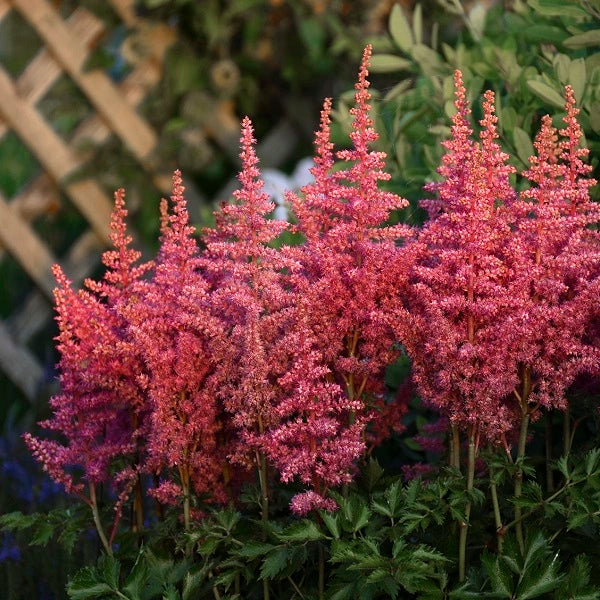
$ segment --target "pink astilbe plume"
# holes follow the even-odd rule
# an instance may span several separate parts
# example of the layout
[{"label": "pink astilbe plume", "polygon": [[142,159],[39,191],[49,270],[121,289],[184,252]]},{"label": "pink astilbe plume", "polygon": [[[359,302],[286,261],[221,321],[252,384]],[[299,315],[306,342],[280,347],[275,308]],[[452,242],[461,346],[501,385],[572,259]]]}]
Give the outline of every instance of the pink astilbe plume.
[{"label": "pink astilbe plume", "polygon": [[[216,396],[211,340],[218,332],[218,327],[210,315],[208,300],[208,285],[199,272],[199,249],[193,236],[195,229],[190,226],[181,174],[176,170],[173,179],[172,212],[166,200],[161,201],[161,242],[152,280],[145,285],[142,303],[124,306],[123,310],[130,322],[130,328],[146,364],[146,373],[139,378],[148,394],[152,411],[151,427],[148,439],[151,469],[157,473],[171,468],[177,472],[182,497],[186,497],[192,487],[199,496],[203,494],[213,501],[226,501],[222,478],[225,461],[224,451],[216,441],[221,427]],[[174,481],[169,480],[152,493],[161,501],[174,501]]]},{"label": "pink astilbe plume", "polygon": [[473,142],[468,121],[469,109],[459,71],[455,75],[457,113],[453,116],[452,137],[444,145],[446,152],[439,172],[443,180],[428,188],[437,192],[435,203],[428,202],[431,218],[424,226],[416,246],[417,256],[412,272],[412,290],[408,303],[413,327],[404,340],[413,362],[414,380],[422,397],[449,418],[452,425],[482,433],[485,438],[496,440],[513,427],[513,407],[505,405],[502,400],[511,392],[517,381],[510,358],[499,339],[495,326],[512,304],[507,292],[508,271],[504,258],[504,251],[511,232],[504,213],[497,205],[513,202],[514,194],[507,181],[512,169],[505,164],[507,156],[498,147],[492,92],[486,93],[483,105],[481,144]]},{"label": "pink astilbe plume", "polygon": [[[61,391],[49,401],[54,415],[39,425],[56,432],[62,437],[62,441],[36,439],[28,433],[24,437],[28,446],[54,480],[63,484],[68,493],[76,493],[92,506],[96,503],[94,485],[101,483],[111,484],[119,494],[115,521],[119,520],[121,508],[145,460],[141,447],[143,438],[147,430],[148,410],[143,392],[137,382],[137,375],[144,370],[141,358],[127,331],[127,324],[115,308],[118,304],[136,298],[139,281],[152,264],[137,264],[141,254],[130,248],[131,237],[127,235],[125,221],[124,192],[120,189],[115,195],[115,206],[111,221],[113,249],[103,253],[103,263],[108,269],[102,282],[86,280],[89,291],[74,291],[59,265],[52,267],[58,286],[54,292],[58,326],[57,347],[61,356],[58,365]],[[84,481],[90,485],[90,497],[86,495]],[[82,477],[78,482],[73,476],[82,470]]]},{"label": "pink astilbe plume", "polygon": [[[355,107],[350,110],[354,118],[350,135],[352,146],[335,154],[347,167],[335,172],[333,146],[330,140],[330,100],[325,101],[315,142],[317,156],[312,171],[316,181],[302,188],[300,195],[287,194],[298,220],[297,228],[306,238],[306,243],[292,254],[303,266],[294,279],[298,314],[293,335],[307,349],[293,357],[297,364],[287,375],[283,384],[302,391],[286,401],[282,428],[274,434],[274,445],[287,444],[291,455],[296,439],[291,431],[302,431],[302,423],[311,424],[303,430],[305,458],[286,472],[307,483],[311,478],[315,491],[337,485],[351,477],[353,463],[365,449],[365,429],[370,421],[385,413],[385,404],[382,400],[382,371],[398,356],[390,308],[403,281],[402,250],[397,247],[396,239],[411,232],[405,225],[390,226],[386,224],[391,212],[407,206],[408,202],[393,193],[379,189],[379,182],[391,178],[385,171],[385,154],[368,148],[378,137],[370,117],[368,67],[372,48],[367,46],[364,52],[355,93]],[[336,430],[340,441],[337,448],[326,439],[326,432]],[[316,457],[320,453],[329,457],[330,469],[323,469],[323,457],[312,464],[308,456]],[[310,386],[301,375],[309,372]]]},{"label": "pink astilbe plume", "polygon": [[251,121],[247,117],[242,121],[241,150],[242,169],[239,175],[241,188],[235,192],[233,202],[223,205],[216,215],[216,227],[204,231],[206,247],[202,262],[203,271],[213,287],[211,298],[214,314],[219,318],[224,333],[217,354],[219,361],[219,387],[218,394],[231,418],[238,435],[231,456],[234,462],[251,465],[264,450],[264,435],[279,419],[275,411],[281,393],[276,379],[285,373],[285,321],[289,319],[285,310],[291,303],[291,295],[283,287],[282,270],[293,265],[278,251],[269,245],[288,227],[287,223],[267,218],[274,211],[274,205],[262,188]]},{"label": "pink astilbe plume", "polygon": [[582,132],[576,118],[578,114],[572,88],[566,86],[565,127],[557,132],[548,114],[543,117],[541,127],[534,144],[536,154],[530,158],[530,167],[522,174],[532,184],[511,207],[516,228],[512,241],[513,277],[511,294],[518,303],[512,319],[503,323],[503,339],[511,345],[522,379],[528,382],[527,388],[518,392],[524,405],[566,409],[565,391],[579,373],[596,369],[600,360],[597,348],[588,338],[590,322],[598,308],[597,285],[600,266],[600,240],[597,232],[587,227],[600,221],[600,206],[589,198],[589,189],[596,181],[588,177],[592,168],[582,161],[589,152],[580,146]]}]

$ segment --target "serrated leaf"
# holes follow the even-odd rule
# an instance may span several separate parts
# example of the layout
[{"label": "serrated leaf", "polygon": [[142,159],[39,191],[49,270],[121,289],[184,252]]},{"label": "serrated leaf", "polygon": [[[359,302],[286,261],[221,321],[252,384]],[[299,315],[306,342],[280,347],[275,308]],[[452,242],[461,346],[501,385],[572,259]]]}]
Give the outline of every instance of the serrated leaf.
[{"label": "serrated leaf", "polygon": [[173,584],[169,584],[169,586],[165,589],[163,593],[162,600],[181,600],[180,594],[179,594],[177,590],[174,586]]},{"label": "serrated leaf", "polygon": [[554,589],[559,585],[562,578],[558,573],[558,569],[560,565],[556,556],[550,561],[545,563],[541,568],[529,569],[525,571],[521,582],[518,587],[516,598],[519,600],[527,600],[541,596]]},{"label": "serrated leaf", "polygon": [[513,583],[511,573],[503,564],[500,560],[498,556],[494,556],[484,552],[481,559],[491,583],[493,592],[499,595],[499,597],[513,599],[512,591],[513,587]]},{"label": "serrated leaf", "polygon": [[182,600],[195,600],[198,596],[198,590],[206,578],[206,567],[197,568],[185,574],[183,581],[182,596]]},{"label": "serrated leaf", "polygon": [[340,529],[337,514],[333,514],[326,511],[320,511],[320,515],[324,523],[328,530],[335,539],[340,539]]},{"label": "serrated leaf", "polygon": [[595,29],[571,36],[563,41],[563,45],[571,49],[577,49],[595,46],[600,46],[600,29]]},{"label": "serrated leaf", "polygon": [[39,516],[39,514],[35,513],[31,515],[26,515],[19,511],[8,513],[0,516],[0,528],[3,530],[22,530],[31,527],[35,522]]},{"label": "serrated leaf", "polygon": [[569,531],[577,528],[585,524],[588,520],[588,515],[584,513],[580,513],[569,516],[568,523],[567,530]]},{"label": "serrated leaf", "polygon": [[314,522],[307,519],[294,523],[281,532],[276,535],[280,540],[290,542],[296,542],[315,541],[323,538],[324,537],[322,533]]},{"label": "serrated leaf", "polygon": [[587,453],[585,460],[585,464],[586,474],[589,476],[600,467],[600,448],[596,448]]},{"label": "serrated leaf", "polygon": [[564,104],[564,99],[557,91],[545,83],[537,80],[527,80],[527,85],[531,91],[544,101],[557,107],[562,108]]},{"label": "serrated leaf", "polygon": [[358,597],[356,595],[357,591],[355,583],[349,583],[336,589],[332,594],[328,596],[328,600],[353,600]]},{"label": "serrated leaf", "polygon": [[132,570],[127,578],[123,587],[123,591],[128,595],[131,600],[141,600],[143,591],[149,578],[149,572],[147,564],[143,559],[143,554],[140,553]]},{"label": "serrated leaf", "polygon": [[47,520],[38,523],[36,526],[34,535],[30,542],[30,545],[35,546],[45,546],[49,542],[52,537],[54,533],[55,527]]},{"label": "serrated leaf", "polygon": [[369,71],[375,73],[387,73],[405,70],[411,70],[412,66],[411,61],[392,54],[376,54],[371,57]]},{"label": "serrated leaf", "polygon": [[101,598],[113,592],[113,588],[101,579],[95,567],[85,567],[79,571],[67,585],[67,593],[69,597],[75,600],[84,600],[90,598]]},{"label": "serrated leaf", "polygon": [[371,506],[372,510],[377,513],[387,517],[392,517],[393,515],[388,505],[384,501],[373,500]]},{"label": "serrated leaf", "polygon": [[260,579],[270,579],[279,573],[287,566],[290,556],[290,552],[288,548],[284,546],[278,548],[262,562]]},{"label": "serrated leaf", "polygon": [[414,42],[411,28],[399,4],[394,4],[394,5],[390,14],[389,25],[390,33],[394,42],[405,52],[409,53]]},{"label": "serrated leaf", "polygon": [[235,526],[241,518],[241,514],[239,512],[232,510],[228,509],[226,510],[219,511],[216,515],[217,520],[222,527],[229,533]]},{"label": "serrated leaf", "polygon": [[255,558],[259,556],[266,554],[275,548],[274,544],[255,542],[247,543],[237,551],[238,555],[248,558]]}]

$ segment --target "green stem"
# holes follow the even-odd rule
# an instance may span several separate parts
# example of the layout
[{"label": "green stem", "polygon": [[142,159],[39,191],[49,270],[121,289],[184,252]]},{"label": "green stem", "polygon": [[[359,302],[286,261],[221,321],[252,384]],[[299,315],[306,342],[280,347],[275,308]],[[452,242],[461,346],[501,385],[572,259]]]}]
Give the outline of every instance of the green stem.
[{"label": "green stem", "polygon": [[[531,389],[531,379],[529,370],[526,366],[523,370],[523,377],[521,403],[522,416],[516,464],[517,468],[515,473],[514,492],[515,499],[521,497],[523,478],[523,462],[525,457],[528,428],[530,417],[528,409],[528,400]],[[522,510],[520,506],[515,505],[516,535],[520,550],[522,555],[524,552],[524,542],[523,531],[521,521]]]},{"label": "green stem", "polygon": [[[466,546],[471,508],[471,501],[469,499],[465,508],[465,519],[460,524],[459,553],[459,581],[462,582],[465,580],[466,566]],[[469,498],[473,489],[475,464],[475,434],[474,427],[471,426],[469,432],[468,466],[467,479],[467,491]]]},{"label": "green stem", "polygon": [[500,511],[496,484],[494,481],[494,471],[492,467],[490,467],[490,488],[492,500],[495,521],[497,536],[498,553],[499,551],[500,555],[503,551],[504,529],[502,524],[502,520]]},{"label": "green stem", "polygon": [[453,462],[452,466],[460,471],[460,433],[457,425],[452,425],[451,429],[452,433],[452,443],[453,447],[452,454]]},{"label": "green stem", "polygon": [[112,549],[105,534],[100,518],[98,508],[96,495],[95,484],[90,483],[89,490],[90,488],[90,498],[93,517],[94,522],[99,536],[103,546],[108,555],[112,557],[113,553]]},{"label": "green stem", "polygon": [[545,448],[546,470],[546,488],[548,493],[552,493],[554,490],[554,476],[552,465],[552,413],[547,411],[545,419]]},{"label": "green stem", "polygon": [[571,481],[567,480],[564,485],[550,496],[539,503],[535,508],[530,510],[526,513],[521,515],[519,519],[515,519],[503,527],[505,532],[522,521],[531,516],[541,508],[554,500],[562,494],[568,489],[585,481],[590,477],[595,476],[597,473],[593,473],[588,476],[576,481]]},{"label": "green stem", "polygon": [[563,426],[563,456],[567,456],[570,454],[571,444],[571,430],[570,413],[570,409],[568,405],[564,413]]},{"label": "green stem", "polygon": [[[529,420],[529,414],[524,413],[522,417],[517,458],[517,469],[515,475],[514,494],[515,498],[521,497],[523,478],[523,473],[522,466],[525,455],[526,442]],[[520,506],[516,505],[515,508],[516,536],[521,552],[524,553],[524,542],[521,521],[522,510]]]},{"label": "green stem", "polygon": [[[267,524],[269,517],[268,481],[267,465],[265,453],[256,451],[256,456],[261,492],[261,517],[263,524]],[[269,600],[270,596],[269,580],[265,578],[263,581],[263,596],[264,600]],[[260,421],[260,427],[262,431],[262,421]],[[266,536],[266,527],[263,535]]]}]

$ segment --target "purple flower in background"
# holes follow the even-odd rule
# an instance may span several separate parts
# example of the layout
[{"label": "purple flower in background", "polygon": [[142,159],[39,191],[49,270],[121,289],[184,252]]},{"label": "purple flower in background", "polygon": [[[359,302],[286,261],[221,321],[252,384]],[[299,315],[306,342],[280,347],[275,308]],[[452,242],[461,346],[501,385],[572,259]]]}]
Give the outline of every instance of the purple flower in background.
[{"label": "purple flower in background", "polygon": [[19,562],[21,558],[21,552],[19,547],[16,543],[11,533],[4,533],[0,541],[0,563],[10,561],[15,562]]}]

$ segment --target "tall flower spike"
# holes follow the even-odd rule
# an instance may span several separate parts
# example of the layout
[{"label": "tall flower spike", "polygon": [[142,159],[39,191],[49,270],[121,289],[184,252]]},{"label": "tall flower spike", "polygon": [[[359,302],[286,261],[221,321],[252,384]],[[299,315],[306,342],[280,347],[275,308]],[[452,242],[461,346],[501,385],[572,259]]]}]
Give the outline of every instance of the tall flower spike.
[{"label": "tall flower spike", "polygon": [[279,388],[273,382],[285,372],[284,346],[282,340],[286,327],[281,319],[287,318],[283,310],[291,303],[291,295],[283,287],[282,270],[293,266],[287,256],[269,245],[290,225],[268,218],[275,206],[264,191],[254,147],[255,142],[251,121],[247,117],[242,121],[241,154],[242,169],[238,177],[242,188],[235,191],[233,201],[222,205],[216,216],[216,227],[203,231],[206,247],[202,259],[202,266],[212,286],[211,301],[213,313],[221,322],[222,335],[218,336],[220,384],[218,394],[227,412],[231,414],[238,436],[231,456],[235,461],[248,466],[254,463],[257,453],[264,453],[263,437],[277,419],[274,409],[278,401]]},{"label": "tall flower spike", "polygon": [[357,83],[355,85],[355,106],[349,111],[354,118],[350,135],[354,148],[337,151],[337,158],[352,164],[349,168],[336,172],[333,176],[338,183],[337,189],[331,189],[332,200],[337,201],[337,208],[346,220],[350,219],[354,224],[354,233],[359,239],[366,235],[371,237],[392,239],[410,235],[410,229],[402,224],[395,226],[383,226],[392,211],[408,206],[407,200],[395,194],[379,189],[378,182],[390,180],[391,175],[384,170],[386,153],[368,149],[369,145],[376,141],[379,137],[373,126],[373,121],[370,116],[371,106],[369,102],[371,95],[369,91],[368,70],[372,49],[370,43],[364,50]]},{"label": "tall flower spike", "polygon": [[132,236],[127,233],[126,219],[129,213],[125,207],[125,190],[121,188],[114,193],[114,207],[111,217],[110,226],[111,232],[109,236],[114,248],[103,252],[102,262],[107,269],[103,281],[97,282],[88,278],[85,282],[87,288],[102,296],[106,297],[109,304],[114,305],[131,292],[131,286],[143,277],[152,267],[152,261],[137,265],[142,253],[130,247],[133,240]]},{"label": "tall flower spike", "polygon": [[[111,483],[123,499],[129,492],[123,474],[144,465],[145,458],[139,442],[145,434],[148,420],[145,397],[137,383],[137,377],[144,370],[141,358],[127,331],[128,323],[118,310],[129,303],[139,291],[140,279],[150,267],[149,263],[137,265],[141,253],[129,248],[132,240],[127,232],[124,190],[115,192],[115,205],[111,218],[111,239],[114,248],[103,253],[103,261],[107,269],[102,282],[86,281],[87,291],[75,292],[59,265],[54,265],[53,270],[58,285],[54,293],[59,332],[57,346],[61,356],[58,366],[61,390],[50,402],[54,414],[41,426],[58,432],[64,438],[60,441],[38,440],[28,435],[25,440],[36,457],[41,460],[54,479],[64,484],[67,491],[79,494],[92,506],[95,502],[93,492],[89,498],[85,496],[82,481],[76,482],[67,470],[76,465],[83,469],[83,479],[92,485],[103,482]],[[117,504],[117,522],[120,508]]]},{"label": "tall flower spike", "polygon": [[461,189],[464,185],[467,174],[467,164],[471,161],[475,146],[472,138],[473,130],[469,121],[469,116],[471,112],[464,85],[461,71],[455,70],[454,75],[455,98],[454,103],[456,111],[452,118],[450,138],[441,143],[446,151],[442,158],[442,164],[438,169],[438,173],[444,178],[443,187],[447,191],[445,200],[441,196],[442,183],[434,182],[427,184],[424,189],[433,193],[440,192],[440,198],[420,200],[420,206],[428,212],[430,219],[434,218],[441,212],[450,207],[452,202],[460,198]]},{"label": "tall flower spike", "polygon": [[566,114],[563,120],[565,127],[559,130],[559,134],[564,138],[559,144],[561,151],[560,157],[568,169],[565,176],[565,199],[569,204],[572,216],[579,210],[585,210],[589,208],[589,187],[595,185],[596,181],[588,177],[592,170],[592,166],[583,162],[589,153],[589,149],[581,146],[581,142],[583,135],[577,116],[581,110],[577,107],[573,88],[569,84],[565,88],[565,110]]},{"label": "tall flower spike", "polygon": [[487,199],[490,214],[494,212],[495,203],[500,202],[506,205],[514,201],[516,195],[510,184],[509,175],[516,172],[515,168],[507,163],[509,155],[501,150],[500,144],[496,141],[499,137],[497,126],[498,118],[495,112],[495,96],[493,91],[487,90],[484,94],[484,99],[482,104],[483,112],[483,119],[479,122],[483,129],[480,133],[482,158],[482,166],[487,172],[486,190],[490,193]]},{"label": "tall flower spike", "polygon": [[419,254],[413,268],[409,304],[413,328],[405,342],[413,361],[414,379],[423,398],[449,417],[452,425],[472,430],[479,429],[485,439],[495,441],[513,427],[511,408],[503,405],[503,398],[512,392],[515,376],[510,356],[501,351],[504,347],[496,330],[497,322],[509,307],[511,300],[506,290],[508,273],[503,257],[511,232],[505,214],[498,210],[497,200],[505,201],[512,197],[504,155],[497,146],[492,94],[485,94],[483,108],[481,146],[470,139],[471,129],[466,118],[468,111],[462,77],[455,73],[457,113],[453,117],[452,138],[444,143],[446,150],[439,172],[444,180],[427,188],[436,191],[438,196],[430,211],[432,218],[424,226],[419,237]]},{"label": "tall flower spike", "polygon": [[533,382],[520,397],[531,405],[562,409],[567,407],[566,390],[579,373],[595,370],[599,362],[597,349],[588,340],[589,321],[599,305],[593,281],[600,275],[600,239],[597,232],[588,227],[600,220],[600,207],[589,198],[589,187],[596,182],[587,177],[590,167],[583,162],[588,150],[580,148],[581,129],[578,122],[573,90],[567,86],[564,122],[566,126],[558,132],[564,138],[560,140],[548,114],[543,117],[540,131],[534,143],[536,154],[530,158],[530,166],[522,175],[535,185],[520,193],[520,200],[512,206],[513,220],[516,226],[512,241],[512,296],[518,304],[510,322],[505,323],[504,340],[511,348],[519,367]]},{"label": "tall flower spike", "polygon": [[[149,437],[149,447],[152,469],[157,472],[176,469],[184,501],[184,514],[187,527],[190,518],[189,493],[192,486],[198,494],[207,494],[210,500],[225,500],[221,476],[224,458],[218,447],[217,436],[220,427],[213,383],[214,368],[209,339],[215,335],[214,323],[208,310],[208,285],[198,272],[199,250],[194,237],[195,229],[190,225],[181,173],[176,171],[173,177],[173,192],[171,198],[171,212],[166,201],[161,202],[161,242],[153,279],[146,286],[143,305],[131,307],[130,314],[131,330],[144,356],[148,371],[143,380],[152,405],[152,425]],[[166,481],[154,494],[161,500],[173,497],[166,492],[174,489],[173,481]]]},{"label": "tall flower spike", "polygon": [[303,187],[301,192],[304,197],[290,191],[286,196],[291,205],[298,220],[298,228],[309,241],[327,231],[335,223],[335,215],[331,214],[330,206],[332,201],[331,194],[334,182],[331,174],[334,163],[333,146],[330,128],[331,120],[330,115],[332,106],[331,98],[325,98],[321,113],[319,130],[315,134],[314,144],[316,152],[314,160],[315,166],[310,169],[315,181]]}]

